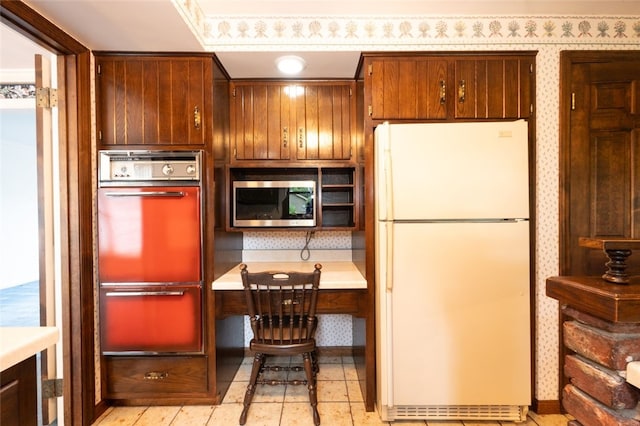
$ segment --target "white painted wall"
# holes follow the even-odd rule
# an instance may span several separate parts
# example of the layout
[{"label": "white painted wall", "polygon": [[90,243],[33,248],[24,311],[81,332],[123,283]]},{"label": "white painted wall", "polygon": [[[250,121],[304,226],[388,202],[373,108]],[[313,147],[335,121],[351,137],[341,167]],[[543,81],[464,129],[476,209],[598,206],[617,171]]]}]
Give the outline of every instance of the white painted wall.
[{"label": "white painted wall", "polygon": [[38,238],[36,145],[35,104],[33,108],[13,109],[0,108],[0,289],[39,280],[38,257],[39,253]]}]

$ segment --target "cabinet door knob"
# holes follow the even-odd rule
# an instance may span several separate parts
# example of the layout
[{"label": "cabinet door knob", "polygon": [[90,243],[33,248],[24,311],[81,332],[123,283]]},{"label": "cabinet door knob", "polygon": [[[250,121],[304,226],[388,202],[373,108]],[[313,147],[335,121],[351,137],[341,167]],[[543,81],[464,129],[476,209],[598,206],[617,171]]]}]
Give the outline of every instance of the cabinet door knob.
[{"label": "cabinet door knob", "polygon": [[445,104],[446,102],[446,84],[444,80],[440,80],[440,104]]},{"label": "cabinet door knob", "polygon": [[200,129],[201,123],[201,114],[198,106],[195,106],[193,111],[194,121],[194,126],[196,129]]},{"label": "cabinet door knob", "polygon": [[302,127],[298,129],[298,142],[299,148],[303,148],[304,146],[304,130]]},{"label": "cabinet door knob", "polygon": [[283,134],[282,139],[284,149],[285,148],[288,146],[288,141],[289,137],[288,132],[288,127],[283,127],[282,134]]}]

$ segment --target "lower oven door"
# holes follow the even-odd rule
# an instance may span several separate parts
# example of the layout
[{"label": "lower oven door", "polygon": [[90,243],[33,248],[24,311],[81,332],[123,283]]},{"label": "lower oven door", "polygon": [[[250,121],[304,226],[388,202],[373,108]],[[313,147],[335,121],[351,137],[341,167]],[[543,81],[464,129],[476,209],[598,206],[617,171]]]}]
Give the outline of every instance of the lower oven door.
[{"label": "lower oven door", "polygon": [[202,285],[198,283],[190,284],[162,285],[102,284],[100,291],[101,351],[106,354],[123,353],[149,353],[202,352]]}]

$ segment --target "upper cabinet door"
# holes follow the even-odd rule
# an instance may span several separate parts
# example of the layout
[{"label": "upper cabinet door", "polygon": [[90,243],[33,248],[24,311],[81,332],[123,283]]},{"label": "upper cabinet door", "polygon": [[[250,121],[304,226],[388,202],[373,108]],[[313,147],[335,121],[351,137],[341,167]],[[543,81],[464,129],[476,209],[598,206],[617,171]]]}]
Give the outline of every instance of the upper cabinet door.
[{"label": "upper cabinet door", "polygon": [[293,112],[291,98],[288,94],[288,86],[281,84],[252,83],[248,84],[231,82],[230,87],[231,92],[230,103],[231,130],[232,146],[235,160],[278,160],[290,158],[290,141],[292,137],[291,122],[291,116]]},{"label": "upper cabinet door", "polygon": [[354,82],[338,84],[305,84],[300,92],[296,99],[296,121],[295,134],[296,158],[302,160],[350,160],[352,153],[353,137],[355,137],[354,123],[355,115],[355,102],[352,102],[355,86]]},{"label": "upper cabinet door", "polygon": [[454,80],[455,118],[528,118],[531,113],[531,84],[533,72],[533,59],[529,57],[521,58],[459,59],[454,61]]},{"label": "upper cabinet door", "polygon": [[447,104],[448,64],[446,59],[418,57],[401,57],[373,58],[369,64],[366,79],[370,82],[369,88],[371,92],[371,102],[369,106],[369,114],[372,119],[447,119]]},{"label": "upper cabinet door", "polygon": [[243,81],[230,83],[231,96],[230,102],[232,161],[293,160],[350,160],[352,152],[352,138],[355,138],[355,98],[353,94],[356,82],[303,82]]},{"label": "upper cabinet door", "polygon": [[103,145],[203,145],[212,138],[213,89],[212,58],[200,57],[104,56],[97,55],[96,59],[97,117],[98,138]]},{"label": "upper cabinet door", "polygon": [[369,118],[373,120],[407,120],[508,119],[527,118],[532,115],[532,108],[535,53],[531,52],[473,54],[464,53],[430,54],[365,54],[364,66],[365,102]]}]

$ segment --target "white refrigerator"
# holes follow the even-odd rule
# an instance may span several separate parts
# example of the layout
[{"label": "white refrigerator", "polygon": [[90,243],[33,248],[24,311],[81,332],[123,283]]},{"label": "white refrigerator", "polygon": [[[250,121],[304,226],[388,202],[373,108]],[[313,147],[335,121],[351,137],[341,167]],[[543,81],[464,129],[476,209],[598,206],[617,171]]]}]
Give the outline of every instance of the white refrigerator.
[{"label": "white refrigerator", "polygon": [[376,312],[377,394],[378,411],[384,421],[407,419],[495,420],[524,421],[531,401],[530,308],[529,166],[527,124],[524,120],[506,122],[390,124],[379,125],[375,131],[376,258]]}]

